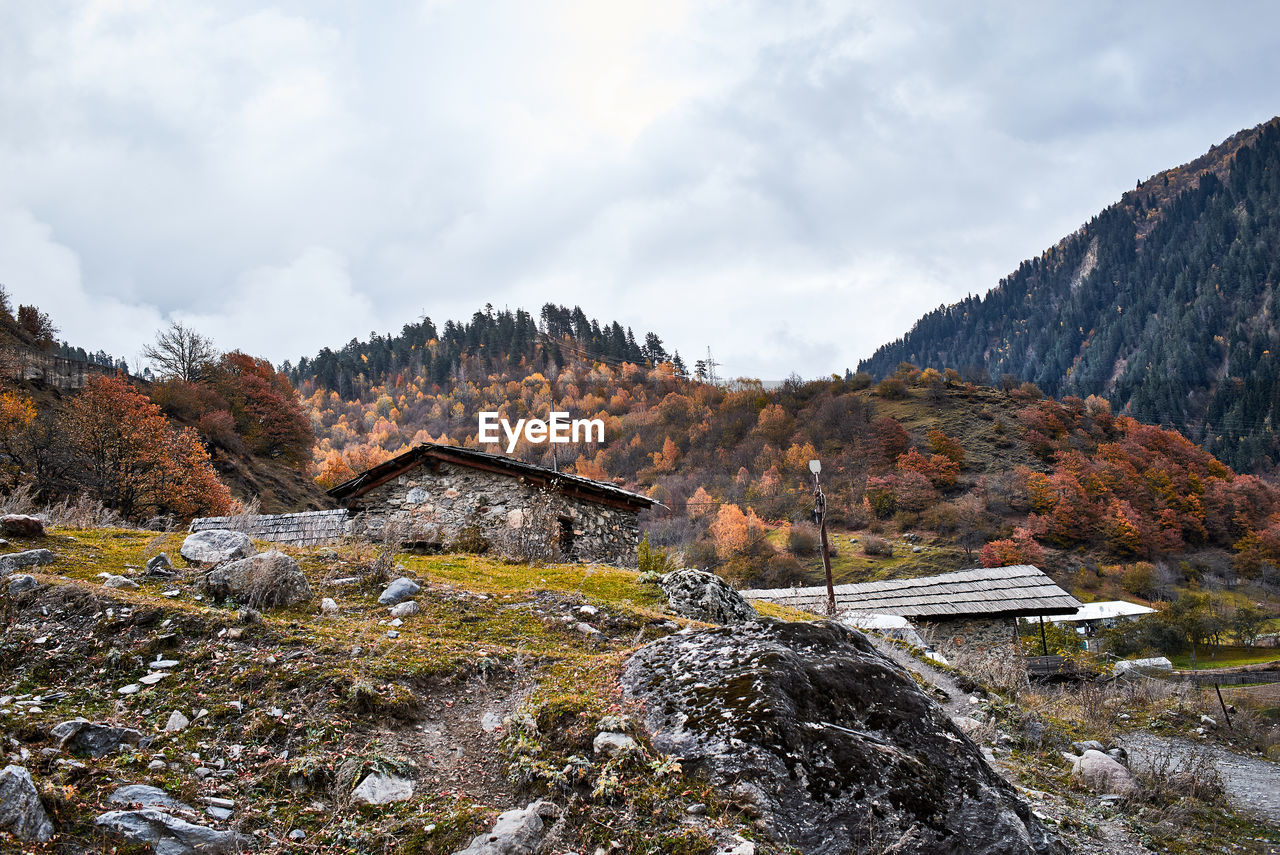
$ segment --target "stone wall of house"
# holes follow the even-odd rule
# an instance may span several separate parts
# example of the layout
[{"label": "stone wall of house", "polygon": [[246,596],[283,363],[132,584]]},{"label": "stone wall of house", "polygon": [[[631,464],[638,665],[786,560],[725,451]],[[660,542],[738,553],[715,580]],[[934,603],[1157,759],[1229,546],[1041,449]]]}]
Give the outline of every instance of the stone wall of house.
[{"label": "stone wall of house", "polygon": [[382,541],[389,533],[402,542],[448,548],[477,536],[498,552],[527,552],[558,561],[634,566],[640,536],[636,512],[567,497],[553,489],[544,489],[512,476],[441,462],[436,470],[421,466],[379,486],[352,502],[347,534]]},{"label": "stone wall of house", "polygon": [[920,619],[913,621],[936,650],[951,662],[974,656],[999,656],[1016,655],[1016,623],[1014,618],[961,618],[957,619],[931,621]]}]

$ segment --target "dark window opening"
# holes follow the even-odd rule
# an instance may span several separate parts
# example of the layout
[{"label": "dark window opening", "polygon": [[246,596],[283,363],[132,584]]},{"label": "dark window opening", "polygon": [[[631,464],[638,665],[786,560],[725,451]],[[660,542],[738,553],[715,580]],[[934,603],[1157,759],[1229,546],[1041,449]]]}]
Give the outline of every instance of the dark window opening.
[{"label": "dark window opening", "polygon": [[567,517],[559,517],[558,545],[562,558],[569,558],[573,557],[575,542],[575,534],[572,520]]}]

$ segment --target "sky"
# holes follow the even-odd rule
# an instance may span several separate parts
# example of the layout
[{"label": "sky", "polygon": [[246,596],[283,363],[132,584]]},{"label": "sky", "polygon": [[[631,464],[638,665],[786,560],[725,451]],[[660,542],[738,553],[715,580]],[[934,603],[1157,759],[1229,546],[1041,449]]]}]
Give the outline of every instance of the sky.
[{"label": "sky", "polygon": [[1152,174],[1192,159],[1231,134],[1280,114],[1280,5],[1264,2],[745,2],[473,0],[375,3],[101,0],[0,1],[0,281],[16,302],[40,305],[72,344],[137,361],[142,346],[171,320],[188,324],[226,350],[239,349],[281,363],[428,316],[437,322],[468,317],[486,303],[536,312],[546,302],[581,306],[588,315],[656,333],[690,363],[711,348],[724,376],[814,377],[851,368],[930,309],[986,290]]}]

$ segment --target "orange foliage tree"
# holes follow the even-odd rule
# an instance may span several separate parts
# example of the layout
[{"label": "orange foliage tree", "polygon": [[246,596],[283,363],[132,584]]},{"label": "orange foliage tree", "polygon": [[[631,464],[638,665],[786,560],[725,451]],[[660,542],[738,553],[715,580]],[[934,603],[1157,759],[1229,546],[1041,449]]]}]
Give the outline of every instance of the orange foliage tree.
[{"label": "orange foliage tree", "polygon": [[166,514],[184,517],[226,513],[232,504],[228,488],[219,481],[206,451],[191,429],[175,430],[155,405],[123,379],[95,376],[68,406],[62,420],[72,460],[71,480],[129,519]]}]

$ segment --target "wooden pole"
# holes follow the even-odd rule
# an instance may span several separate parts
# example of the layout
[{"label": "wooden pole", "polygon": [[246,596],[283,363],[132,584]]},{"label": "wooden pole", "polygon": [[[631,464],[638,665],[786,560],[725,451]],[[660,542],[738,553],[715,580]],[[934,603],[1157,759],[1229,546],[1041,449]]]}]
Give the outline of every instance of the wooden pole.
[{"label": "wooden pole", "polygon": [[1045,631],[1043,614],[1039,616],[1040,629],[1040,633],[1042,641],[1042,655],[1047,656],[1047,643]]},{"label": "wooden pole", "polygon": [[1214,687],[1223,712],[1226,724],[1229,730],[1231,727],[1231,721],[1230,716],[1220,691],[1219,685],[1215,681]]},{"label": "wooden pole", "polygon": [[819,492],[820,533],[822,554],[828,598],[828,615],[832,616],[836,615],[836,604],[830,560],[827,530],[825,523],[825,497]]}]

